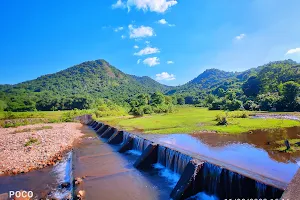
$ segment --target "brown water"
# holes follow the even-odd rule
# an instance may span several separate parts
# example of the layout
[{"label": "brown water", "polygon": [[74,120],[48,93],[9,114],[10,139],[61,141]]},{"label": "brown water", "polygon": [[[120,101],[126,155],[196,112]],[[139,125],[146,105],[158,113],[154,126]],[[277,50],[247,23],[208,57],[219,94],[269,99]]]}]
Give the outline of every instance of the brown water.
[{"label": "brown water", "polygon": [[289,183],[299,168],[298,162],[300,161],[300,153],[298,152],[292,154],[281,152],[271,150],[276,146],[275,141],[287,139],[293,139],[300,138],[300,127],[294,127],[294,128],[267,130],[269,131],[259,130],[255,131],[251,134],[248,133],[236,135],[209,133],[190,134],[192,135],[184,134],[156,135],[143,135],[146,137],[159,143],[165,143],[174,147],[185,150],[230,164],[252,172],[254,172],[268,178],[274,179],[285,183]]},{"label": "brown water", "polygon": [[72,187],[66,188],[61,188],[59,184],[66,182],[71,182],[72,175],[71,170],[71,152],[67,153],[63,160],[55,165],[56,166],[49,167],[42,169],[33,171],[25,174],[21,174],[13,176],[0,176],[0,194],[5,193],[9,193],[9,191],[18,191],[23,190],[28,191],[32,191],[34,195],[33,199],[47,198],[54,197],[60,199],[70,194]]},{"label": "brown water", "polygon": [[44,169],[35,171],[24,174],[13,176],[0,176],[0,194],[5,193],[9,193],[9,191],[20,191],[18,190],[32,191],[36,197],[40,197],[45,196],[54,188],[58,185],[57,184],[55,176],[51,175],[51,168],[46,168]]},{"label": "brown water", "polygon": [[79,146],[74,149],[73,166],[74,164],[74,177],[80,177],[85,176],[84,183],[77,189],[82,189],[86,191],[86,195],[87,199],[94,199],[117,200],[123,199],[138,200],[145,200],[168,199],[172,188],[167,185],[163,179],[150,172],[140,172],[132,166],[137,157],[133,155],[125,154],[121,154],[117,152],[118,146],[112,146],[105,143],[101,139],[95,138],[95,134],[93,130],[84,126],[86,137]]},{"label": "brown water", "polygon": [[[94,131],[86,126],[83,126],[82,131],[85,135],[82,140],[73,149],[73,157],[71,162],[63,163],[56,166],[34,171],[24,174],[13,176],[0,176],[0,194],[20,190],[33,191],[36,200],[49,195],[56,194],[57,199],[61,199],[65,191],[61,192],[57,194],[60,183],[65,182],[66,176],[69,181],[72,177],[80,177],[85,176],[84,182],[77,188],[77,191],[81,189],[86,190],[86,199],[94,199],[117,200],[124,199],[141,200],[156,200],[169,199],[169,195],[172,189],[171,185],[165,180],[152,171],[145,172],[141,172],[134,168],[133,163],[138,157],[130,154],[121,154],[116,151],[119,147],[106,144],[103,140],[98,138]],[[71,173],[65,168],[70,168],[73,164],[73,172]]]}]

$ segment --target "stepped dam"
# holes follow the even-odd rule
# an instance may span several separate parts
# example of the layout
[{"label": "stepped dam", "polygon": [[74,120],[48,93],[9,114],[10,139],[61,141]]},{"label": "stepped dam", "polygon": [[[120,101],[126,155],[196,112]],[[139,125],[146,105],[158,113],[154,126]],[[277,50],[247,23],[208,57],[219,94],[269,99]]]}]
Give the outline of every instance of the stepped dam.
[{"label": "stepped dam", "polygon": [[144,171],[155,169],[160,170],[160,173],[167,178],[171,178],[173,182],[172,189],[169,195],[169,199],[177,200],[190,199],[206,199],[202,196],[209,197],[208,199],[236,199],[240,198],[251,199],[280,199],[283,193],[287,189],[287,184],[278,180],[263,176],[254,172],[245,170],[233,165],[226,164],[208,157],[198,155],[198,154],[180,149],[176,149],[170,145],[152,141],[138,134],[129,133],[125,131],[120,131],[103,123],[95,121],[90,116],[86,115],[78,118],[82,123],[87,125],[95,131],[99,138],[108,144],[115,147],[120,154],[128,154],[135,155],[135,159],[132,164],[137,170]]}]

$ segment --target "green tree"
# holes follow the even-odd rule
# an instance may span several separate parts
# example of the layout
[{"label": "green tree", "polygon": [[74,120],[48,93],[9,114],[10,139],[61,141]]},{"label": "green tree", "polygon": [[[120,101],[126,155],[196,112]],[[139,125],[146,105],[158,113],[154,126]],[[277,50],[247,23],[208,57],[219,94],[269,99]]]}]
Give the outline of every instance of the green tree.
[{"label": "green tree", "polygon": [[283,84],[283,101],[285,102],[288,109],[291,110],[295,109],[297,106],[297,97],[299,96],[300,86],[299,84],[293,81],[289,81]]},{"label": "green tree", "polygon": [[177,100],[177,104],[182,105],[186,104],[185,103],[185,99],[182,97],[178,97]]},{"label": "green tree", "polygon": [[0,101],[0,111],[4,111],[7,107],[7,105],[5,101],[1,100]]},{"label": "green tree", "polygon": [[259,94],[260,88],[261,83],[257,76],[253,76],[251,77],[242,85],[242,89],[245,95],[249,97],[249,96],[253,96],[255,97]]},{"label": "green tree", "polygon": [[165,96],[160,92],[156,92],[152,94],[151,97],[151,103],[154,104],[158,105],[166,103],[165,102]]}]

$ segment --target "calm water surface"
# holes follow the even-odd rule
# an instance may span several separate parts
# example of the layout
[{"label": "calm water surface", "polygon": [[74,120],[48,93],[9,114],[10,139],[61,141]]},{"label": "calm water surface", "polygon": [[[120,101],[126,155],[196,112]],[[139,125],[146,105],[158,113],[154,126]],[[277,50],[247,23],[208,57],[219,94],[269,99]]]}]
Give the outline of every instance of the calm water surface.
[{"label": "calm water surface", "polygon": [[155,135],[143,135],[146,137],[161,143],[166,143],[166,144],[208,157],[257,173],[266,177],[281,181],[287,183],[289,183],[300,166],[296,163],[300,161],[300,154],[299,152],[291,154],[282,152],[273,151],[272,149],[276,146],[275,141],[287,139],[293,139],[300,138],[300,127],[292,127],[294,128],[268,130],[268,131],[261,130],[255,131],[252,134],[248,133],[236,135],[220,134],[213,133],[185,134]]}]

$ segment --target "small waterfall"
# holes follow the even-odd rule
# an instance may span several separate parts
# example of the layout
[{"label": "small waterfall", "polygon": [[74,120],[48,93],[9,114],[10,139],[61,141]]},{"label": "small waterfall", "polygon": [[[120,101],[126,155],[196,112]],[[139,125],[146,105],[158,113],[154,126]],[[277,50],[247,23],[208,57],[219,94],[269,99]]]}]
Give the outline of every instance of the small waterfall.
[{"label": "small waterfall", "polygon": [[135,137],[133,143],[133,150],[140,151],[138,152],[143,152],[152,142],[143,138],[139,137]]},{"label": "small waterfall", "polygon": [[204,167],[203,168],[203,180],[209,179],[208,183],[209,191],[214,194],[218,193],[217,192],[217,188],[219,184],[220,186],[220,181],[222,170],[222,168],[218,166],[210,164],[211,163],[205,163]]},{"label": "small waterfall", "polygon": [[158,149],[158,163],[164,166],[168,169],[180,175],[182,174],[185,168],[188,163],[192,158],[191,157],[174,150],[167,148],[163,146],[159,146]]},{"label": "small waterfall", "polygon": [[152,166],[158,170],[159,175],[166,178],[170,183],[170,187],[175,187],[175,186],[189,161],[192,159],[191,157],[166,147],[158,145],[158,162]]},{"label": "small waterfall", "polygon": [[64,199],[68,196],[72,196],[73,190],[73,186],[72,182],[73,178],[72,167],[72,151],[70,151],[65,157],[63,161],[62,161],[53,167],[52,173],[57,177],[57,182],[59,185],[63,183],[69,183],[70,185],[69,187],[65,188],[58,187],[58,188],[54,190],[52,196],[58,199]]},{"label": "small waterfall", "polygon": [[239,197],[248,198],[268,198],[266,199],[274,198],[274,199],[278,198],[282,195],[282,191],[271,186],[264,184],[242,175],[210,163],[206,162],[196,176],[195,180],[193,184],[193,195],[196,195],[198,193],[204,193],[214,198],[218,197],[219,199],[234,198],[241,198]]},{"label": "small waterfall", "polygon": [[266,185],[259,182],[256,182],[255,184],[257,192],[258,198],[264,198],[265,196],[266,191],[267,187]]},{"label": "small waterfall", "polygon": [[123,143],[122,141],[121,145],[125,143],[130,137],[133,138],[133,144],[132,149],[127,152],[136,155],[141,155],[144,150],[148,147],[148,145],[152,143],[151,141],[145,139],[138,136],[137,135],[126,132],[124,132],[123,135]]},{"label": "small waterfall", "polygon": [[123,140],[121,144],[123,144],[127,141],[130,136],[132,136],[132,134],[124,131],[123,134]]}]

